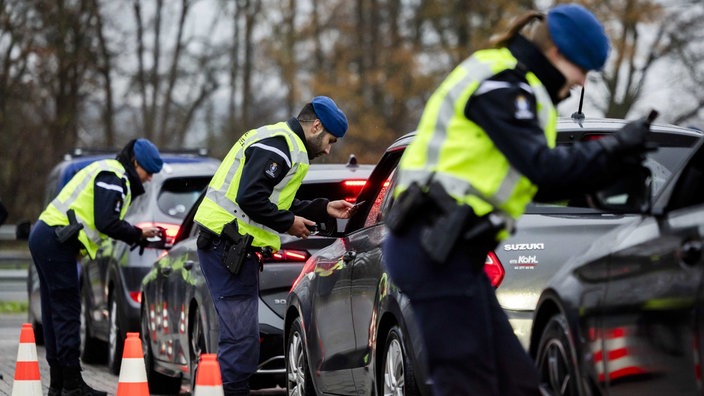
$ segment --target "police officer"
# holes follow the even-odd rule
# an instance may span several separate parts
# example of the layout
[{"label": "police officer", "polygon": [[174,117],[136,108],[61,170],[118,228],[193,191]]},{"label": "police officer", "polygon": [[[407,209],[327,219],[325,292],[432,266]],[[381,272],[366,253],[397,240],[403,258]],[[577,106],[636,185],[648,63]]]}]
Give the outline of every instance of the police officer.
[{"label": "police officer", "polygon": [[[306,239],[311,234],[310,227],[329,218],[348,218],[353,205],[343,200],[330,201],[321,198],[310,201],[293,199],[309,167],[309,160],[330,152],[331,147],[349,129],[346,116],[329,97],[317,96],[301,110],[296,118],[248,131],[233,146],[214,175],[206,194],[195,215],[195,220],[200,226],[198,253],[202,271],[216,308],[219,322],[218,358],[221,370],[225,395],[249,395],[249,377],[256,372],[259,358],[258,277],[260,266],[256,253],[265,250],[277,251],[280,247],[280,232]],[[242,266],[236,270],[226,267],[231,249],[242,241],[230,241],[227,230],[234,225],[240,238],[248,236],[252,240],[244,242],[251,246],[244,253]]]},{"label": "police officer", "polygon": [[483,271],[486,256],[509,231],[532,199],[560,200],[607,184],[640,170],[649,123],[644,120],[633,121],[612,136],[600,140],[556,147],[556,104],[568,96],[571,88],[585,83],[587,72],[604,67],[609,51],[609,42],[602,26],[588,10],[579,5],[565,4],[550,9],[547,14],[531,12],[516,20],[494,48],[477,51],[455,68],[430,98],[420,120],[416,137],[406,150],[400,162],[394,205],[388,214],[386,223],[390,230],[383,246],[386,267],[392,279],[409,296],[426,348],[434,395],[539,395],[539,376],[531,360],[522,348],[496,298],[494,290]]},{"label": "police officer", "polygon": [[143,184],[162,169],[162,160],[156,147],[148,139],[137,139],[129,142],[115,158],[97,161],[80,170],[67,184],[40,215],[29,236],[29,248],[39,276],[42,317],[47,361],[50,367],[50,382],[49,395],[106,395],[106,392],[95,390],[84,382],[79,361],[81,304],[77,266],[77,258],[84,253],[94,258],[101,240],[110,237],[132,244],[141,244],[145,239],[159,235],[159,228],[149,227],[141,229],[122,220],[132,199],[144,193]]}]

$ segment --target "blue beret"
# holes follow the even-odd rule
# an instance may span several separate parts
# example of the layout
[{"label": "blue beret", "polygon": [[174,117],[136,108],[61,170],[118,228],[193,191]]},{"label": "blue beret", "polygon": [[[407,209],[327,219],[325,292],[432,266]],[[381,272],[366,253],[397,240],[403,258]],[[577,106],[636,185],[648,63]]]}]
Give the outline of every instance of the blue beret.
[{"label": "blue beret", "polygon": [[135,158],[140,166],[149,173],[154,174],[161,171],[163,163],[157,148],[153,143],[146,139],[141,138],[136,140],[133,150]]},{"label": "blue beret", "polygon": [[336,137],[341,138],[343,137],[348,128],[348,122],[344,113],[340,110],[332,99],[326,96],[318,96],[312,99],[312,103],[315,113],[322,123],[325,129]]},{"label": "blue beret", "polygon": [[585,70],[602,70],[609,53],[610,45],[603,27],[593,14],[581,5],[573,4],[562,4],[554,7],[547,13],[547,23],[550,35],[560,52],[570,61]]}]

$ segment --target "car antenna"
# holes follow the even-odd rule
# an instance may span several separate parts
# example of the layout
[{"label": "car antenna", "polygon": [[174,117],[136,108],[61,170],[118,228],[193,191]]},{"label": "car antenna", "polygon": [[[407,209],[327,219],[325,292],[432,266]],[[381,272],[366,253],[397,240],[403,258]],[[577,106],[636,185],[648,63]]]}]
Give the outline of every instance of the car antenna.
[{"label": "car antenna", "polygon": [[582,86],[580,95],[579,106],[577,112],[574,112],[571,116],[571,118],[582,126],[582,121],[584,121],[585,117],[584,113],[582,112],[584,95],[584,87]]},{"label": "car antenna", "polygon": [[358,163],[356,156],[353,153],[349,155],[348,162],[347,161],[346,167],[351,168],[356,168],[359,166]]}]

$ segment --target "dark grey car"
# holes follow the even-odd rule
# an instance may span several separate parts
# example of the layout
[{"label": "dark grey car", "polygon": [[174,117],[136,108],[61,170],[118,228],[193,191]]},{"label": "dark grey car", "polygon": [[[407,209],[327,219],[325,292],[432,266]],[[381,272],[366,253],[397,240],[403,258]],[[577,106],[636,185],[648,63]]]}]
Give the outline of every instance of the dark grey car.
[{"label": "dark grey car", "polygon": [[[154,263],[142,284],[141,321],[142,338],[150,392],[165,394],[177,393],[184,381],[193,386],[198,359],[202,353],[216,353],[219,328],[214,306],[200,269],[196,246],[198,228],[193,224],[194,207],[184,221],[175,244],[168,253]],[[257,372],[250,384],[253,389],[284,385],[283,318],[287,295],[295,278],[310,255],[334,241],[333,236],[315,235],[305,240],[283,234],[281,249],[270,258],[264,260],[259,282],[260,296],[258,313],[260,328],[260,360]],[[358,165],[354,159],[347,164],[312,164],[296,196],[299,200],[323,197],[333,200],[345,199],[353,203],[371,171],[372,165]],[[320,224],[319,228],[335,235],[338,229],[343,229],[346,221],[332,219],[330,223]]]},{"label": "dark grey car", "polygon": [[[393,188],[395,167],[412,135],[401,138],[386,150],[358,199],[366,202],[348,223],[344,237],[310,258],[289,295],[285,320],[288,386],[289,394],[330,394],[345,395],[368,394],[430,394],[423,358],[422,346],[415,328],[407,298],[390,280],[383,267],[380,245],[385,233],[383,214],[393,202],[387,193]],[[506,310],[517,334],[527,348],[533,314],[540,291],[570,256],[586,247],[605,232],[640,216],[637,211],[624,214],[590,208],[583,199],[551,205],[531,205],[518,224],[516,233],[486,258],[485,271],[496,287],[499,301]],[[658,197],[701,139],[701,133],[689,129],[655,124],[648,139],[661,145],[660,150],[648,154],[647,164],[654,176],[653,196]],[[580,122],[562,118],[558,124],[558,144],[567,145],[583,140],[596,139],[619,129],[626,123],[622,120],[587,120]]]},{"label": "dark grey car", "polygon": [[[543,381],[557,395],[685,395],[702,394],[704,339],[704,262],[702,254],[704,243],[704,143],[698,138],[696,150],[683,151],[677,161],[679,165],[655,196],[651,205],[643,214],[625,217],[620,226],[602,235],[572,258],[559,263],[559,271],[542,290],[535,313],[530,341],[530,351],[539,366]],[[621,199],[627,209],[636,210],[627,200]]]}]

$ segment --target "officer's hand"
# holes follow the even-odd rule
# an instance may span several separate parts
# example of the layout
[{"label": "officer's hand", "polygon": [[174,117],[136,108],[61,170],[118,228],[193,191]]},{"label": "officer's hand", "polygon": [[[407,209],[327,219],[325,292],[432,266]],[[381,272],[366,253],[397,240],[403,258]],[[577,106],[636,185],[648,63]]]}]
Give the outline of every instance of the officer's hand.
[{"label": "officer's hand", "polygon": [[652,111],[650,115],[634,121],[631,121],[611,136],[601,140],[608,153],[615,155],[640,158],[644,152],[654,149],[654,146],[650,145],[646,142],[646,137],[650,129],[651,123],[657,116],[657,112]]},{"label": "officer's hand", "polygon": [[354,205],[351,203],[344,200],[337,200],[333,201],[330,201],[327,206],[327,213],[332,217],[342,219],[346,219],[350,217],[353,212]]},{"label": "officer's hand", "polygon": [[311,234],[311,230],[317,225],[311,220],[299,216],[295,216],[294,221],[287,233],[294,236],[305,239]]},{"label": "officer's hand", "polygon": [[160,227],[146,227],[142,229],[142,237],[143,239],[152,238],[157,236],[161,236],[162,232],[162,228]]}]

